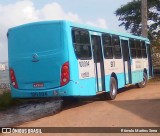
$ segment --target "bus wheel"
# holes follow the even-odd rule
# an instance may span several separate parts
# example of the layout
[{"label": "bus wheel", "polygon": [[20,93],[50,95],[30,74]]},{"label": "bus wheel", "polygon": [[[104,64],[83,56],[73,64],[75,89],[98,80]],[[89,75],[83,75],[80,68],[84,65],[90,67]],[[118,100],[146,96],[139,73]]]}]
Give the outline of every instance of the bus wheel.
[{"label": "bus wheel", "polygon": [[116,98],[117,92],[117,87],[118,89],[116,79],[113,77],[111,77],[110,86],[110,92],[107,93],[107,99],[112,100],[114,100]]},{"label": "bus wheel", "polygon": [[143,75],[143,81],[139,83],[137,83],[138,88],[144,88],[147,84],[148,80],[147,75],[145,72]]}]

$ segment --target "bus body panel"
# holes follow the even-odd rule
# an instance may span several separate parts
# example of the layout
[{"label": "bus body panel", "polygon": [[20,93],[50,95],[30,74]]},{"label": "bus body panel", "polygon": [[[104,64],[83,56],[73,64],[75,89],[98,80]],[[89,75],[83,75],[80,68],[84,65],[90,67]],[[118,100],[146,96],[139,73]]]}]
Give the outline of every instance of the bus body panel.
[{"label": "bus body panel", "polygon": [[[73,81],[74,85],[75,86],[69,89],[73,91],[72,92],[70,95],[71,96],[87,96],[96,95],[96,88],[95,81],[96,83],[95,77],[93,59],[89,60],[77,60],[77,57],[76,57],[73,45],[72,37],[71,33],[73,28],[70,22],[66,22],[66,31],[67,35],[66,40],[68,44],[69,59],[70,67],[70,80]],[[85,64],[87,63],[88,65]]]},{"label": "bus body panel", "polygon": [[143,63],[142,59],[132,59],[132,66],[131,64],[132,72],[132,83],[134,84],[140,82],[144,81],[143,80],[143,74],[144,70]]},{"label": "bus body panel", "polygon": [[[33,90],[38,90],[51,89],[60,86],[61,68],[64,63],[68,61],[68,51],[67,46],[63,45],[64,40],[63,23],[59,22],[55,23],[45,23],[28,25],[20,27],[16,29],[11,29],[8,34],[9,44],[9,67],[13,69],[14,70],[19,89],[28,91]],[[37,86],[34,84],[40,84],[43,86]]]},{"label": "bus body panel", "polygon": [[123,63],[122,59],[106,59],[104,60],[105,68],[105,73],[106,77],[105,75],[106,79],[105,82],[106,86],[106,90],[108,91],[110,90],[109,85],[110,87],[110,78],[112,73],[115,73],[117,77],[118,83],[118,88],[120,88],[124,87],[125,83],[124,82],[124,74]]},{"label": "bus body panel", "polygon": [[[107,33],[117,35],[124,40],[129,40],[129,38],[133,38],[145,41],[149,44],[149,40],[145,38],[135,36],[128,34],[119,33],[111,31],[78,24],[67,21],[45,21],[47,22],[33,23],[27,25],[23,25],[9,30],[8,34],[9,52],[9,67],[14,69],[16,77],[18,84],[18,89],[15,89],[11,84],[11,89],[12,97],[17,98],[51,97],[56,96],[92,96],[97,94],[97,81],[99,78],[99,74],[97,80],[96,76],[96,67],[94,61],[92,40],[92,36],[96,36],[100,37],[103,57],[104,67],[105,89],[100,91],[110,91],[110,83],[111,75],[115,74],[119,89],[126,85],[125,80],[124,65],[123,58],[119,59],[105,59],[104,57],[102,41],[102,34]],[[92,56],[90,59],[78,59],[75,52],[72,36],[72,31],[74,28],[83,29],[89,32],[91,46]],[[131,63],[132,85],[143,81],[143,73],[146,68],[148,76],[149,79],[149,69],[148,58],[136,59],[130,58]],[[69,62],[69,67],[70,81],[66,85],[62,86],[60,85],[61,75],[61,67],[65,62]],[[42,83],[45,85],[41,87],[34,87],[34,83]],[[100,66],[97,62],[97,66],[100,67]]]}]

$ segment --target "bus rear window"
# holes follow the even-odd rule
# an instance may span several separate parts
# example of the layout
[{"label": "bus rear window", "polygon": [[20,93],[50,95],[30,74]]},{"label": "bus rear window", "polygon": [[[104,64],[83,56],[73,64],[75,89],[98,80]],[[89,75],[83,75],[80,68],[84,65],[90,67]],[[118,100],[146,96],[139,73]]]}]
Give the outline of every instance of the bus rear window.
[{"label": "bus rear window", "polygon": [[73,29],[72,32],[72,39],[73,43],[76,56],[78,59],[91,59],[92,56],[91,51],[91,47],[89,35],[89,32],[85,30],[79,29]]}]

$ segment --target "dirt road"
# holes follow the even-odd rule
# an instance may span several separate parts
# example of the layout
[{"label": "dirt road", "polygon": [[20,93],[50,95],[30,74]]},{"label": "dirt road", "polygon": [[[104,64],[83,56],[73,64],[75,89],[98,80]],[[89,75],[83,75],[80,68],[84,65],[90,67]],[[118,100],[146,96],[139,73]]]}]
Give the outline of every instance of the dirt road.
[{"label": "dirt road", "polygon": [[123,89],[120,90],[119,93],[114,101],[106,101],[102,100],[99,98],[86,98],[81,99],[77,102],[72,102],[67,100],[62,110],[62,111],[57,114],[52,116],[46,117],[34,121],[23,123],[25,124],[20,125],[20,127],[160,127],[160,82],[155,82],[157,83],[149,83],[146,87],[141,89],[137,89],[136,87],[130,87]]}]

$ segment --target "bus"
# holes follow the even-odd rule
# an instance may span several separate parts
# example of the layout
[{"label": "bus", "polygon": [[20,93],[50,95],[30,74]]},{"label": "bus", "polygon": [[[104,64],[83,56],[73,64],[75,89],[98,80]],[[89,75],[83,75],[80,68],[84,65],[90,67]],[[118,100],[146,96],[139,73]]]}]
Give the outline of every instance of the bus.
[{"label": "bus", "polygon": [[65,20],[46,21],[30,23],[15,27],[9,29],[7,34],[8,40],[9,76],[10,74],[11,92],[13,98],[38,98],[43,97],[66,96],[94,96],[103,93],[108,99],[113,100],[116,96],[119,89],[129,85],[136,85],[141,88],[146,86],[147,82],[153,75],[151,56],[150,43],[149,39],[129,34],[120,33],[95,27],[80,24]]}]

